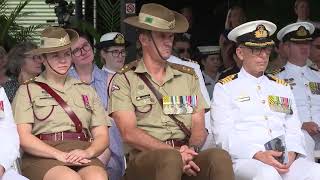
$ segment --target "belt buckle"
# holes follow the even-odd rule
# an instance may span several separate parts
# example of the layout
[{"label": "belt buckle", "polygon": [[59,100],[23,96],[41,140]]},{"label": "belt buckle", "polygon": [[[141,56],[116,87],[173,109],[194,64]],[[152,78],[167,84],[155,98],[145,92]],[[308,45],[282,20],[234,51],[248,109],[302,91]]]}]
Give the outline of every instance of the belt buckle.
[{"label": "belt buckle", "polygon": [[61,132],[61,141],[65,140],[64,139],[64,132]]}]

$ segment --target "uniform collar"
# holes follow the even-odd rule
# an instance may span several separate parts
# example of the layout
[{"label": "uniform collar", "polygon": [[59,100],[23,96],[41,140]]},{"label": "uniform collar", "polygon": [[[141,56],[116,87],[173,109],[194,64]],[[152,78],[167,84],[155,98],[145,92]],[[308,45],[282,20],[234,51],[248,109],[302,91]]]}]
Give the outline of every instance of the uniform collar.
[{"label": "uniform collar", "polygon": [[258,77],[253,76],[250,74],[242,67],[239,73],[242,77],[243,76],[251,81],[255,83],[259,83],[258,84],[262,82],[262,81],[266,79],[266,76],[263,75],[257,78]]},{"label": "uniform collar", "polygon": [[291,69],[295,71],[306,71],[308,68],[307,63],[306,65],[301,67],[302,66],[298,66],[293,64],[289,62],[287,62],[286,67],[286,68]]},{"label": "uniform collar", "polygon": [[44,76],[45,72],[46,71],[42,72],[39,76],[35,77],[35,80],[33,81],[40,82],[44,83],[48,85],[52,88],[56,90],[61,92],[65,92],[65,90],[69,89],[72,85],[79,84],[83,84],[83,82],[81,81],[68,76],[67,75],[65,83],[64,88],[57,87],[55,84],[45,78],[47,77]]},{"label": "uniform collar", "polygon": [[[91,82],[88,83],[91,84],[96,80],[100,81],[104,81],[105,80],[105,76],[101,74],[103,73],[100,73],[103,71],[101,70],[96,66],[98,65],[93,64],[93,68]],[[70,72],[70,74],[71,76],[77,78],[75,79],[80,79],[80,78],[74,66],[69,70]]]},{"label": "uniform collar", "polygon": [[105,64],[102,68],[102,70],[108,72],[106,73],[115,74],[116,72],[112,70],[107,68]]},{"label": "uniform collar", "polygon": [[[171,63],[167,62],[165,69],[166,69],[166,72],[163,84],[165,83],[173,78],[175,77],[173,76],[178,76],[184,74],[181,71],[174,69],[171,67],[170,66]],[[159,85],[152,77],[145,66],[144,62],[143,60],[139,60],[137,64],[136,69],[133,71],[136,73],[145,73],[149,74],[149,75],[152,79],[153,81]]]}]

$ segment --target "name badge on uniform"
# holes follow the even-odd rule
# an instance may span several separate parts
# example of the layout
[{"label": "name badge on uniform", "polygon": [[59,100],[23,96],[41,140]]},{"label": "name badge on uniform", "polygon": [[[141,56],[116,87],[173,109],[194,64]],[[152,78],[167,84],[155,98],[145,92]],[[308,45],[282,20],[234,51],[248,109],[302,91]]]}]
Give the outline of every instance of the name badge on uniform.
[{"label": "name badge on uniform", "polygon": [[85,108],[89,110],[92,110],[91,105],[90,107],[89,99],[87,95],[82,95],[82,98]]},{"label": "name badge on uniform", "polygon": [[4,103],[1,99],[0,104],[0,118],[4,118],[5,114],[4,113]]},{"label": "name badge on uniform", "polygon": [[250,97],[248,96],[239,96],[238,98],[237,96],[237,101],[241,102],[250,101]]},{"label": "name badge on uniform", "polygon": [[292,113],[291,103],[291,99],[284,97],[270,95],[269,97],[268,95],[268,100],[269,106],[272,111],[284,113],[288,114],[292,114],[293,112]]},{"label": "name badge on uniform", "polygon": [[314,82],[309,82],[309,88],[312,94],[319,95],[320,95],[320,83]]},{"label": "name badge on uniform", "polygon": [[163,112],[166,114],[191,114],[196,106],[197,106],[198,97],[196,96],[163,96]]}]

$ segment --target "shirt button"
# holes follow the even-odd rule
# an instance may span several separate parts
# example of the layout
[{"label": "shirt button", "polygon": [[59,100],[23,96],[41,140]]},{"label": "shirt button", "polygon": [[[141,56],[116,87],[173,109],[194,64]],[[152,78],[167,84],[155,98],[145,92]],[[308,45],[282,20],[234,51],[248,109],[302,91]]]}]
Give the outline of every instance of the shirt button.
[{"label": "shirt button", "polygon": [[263,119],[268,120],[268,117],[266,116],[263,117],[265,118]]},{"label": "shirt button", "polygon": [[259,90],[262,88],[258,85],[257,88]]},{"label": "shirt button", "polygon": [[308,84],[305,84],[306,87],[308,87]]},{"label": "shirt button", "polygon": [[264,104],[265,104],[265,100],[261,100],[261,103]]}]

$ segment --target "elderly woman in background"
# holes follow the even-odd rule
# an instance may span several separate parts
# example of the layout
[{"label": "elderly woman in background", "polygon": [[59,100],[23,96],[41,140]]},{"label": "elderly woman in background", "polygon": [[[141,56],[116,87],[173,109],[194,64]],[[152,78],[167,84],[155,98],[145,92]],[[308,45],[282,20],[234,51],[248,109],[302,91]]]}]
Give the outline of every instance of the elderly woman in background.
[{"label": "elderly woman in background", "polygon": [[8,59],[7,68],[8,72],[12,75],[10,78],[10,80],[6,82],[3,86],[10,102],[12,102],[17,90],[21,84],[30,79],[40,74],[42,70],[42,60],[41,56],[35,55],[26,55],[25,53],[29,51],[37,48],[37,47],[34,43],[30,42],[22,42],[10,50],[7,57]]},{"label": "elderly woman in background", "polygon": [[7,53],[5,49],[1,46],[0,47],[0,85],[2,85],[6,83],[9,79],[9,78],[6,73],[6,69],[5,67],[7,63]]},{"label": "elderly woman in background", "polygon": [[[108,99],[107,94],[107,80],[109,75],[104,71],[99,69],[94,63],[94,56],[93,49],[90,43],[89,38],[83,33],[78,30],[79,38],[71,47],[73,67],[69,71],[70,76],[85,82],[87,83],[95,89],[105,109],[107,108]],[[122,146],[122,141],[118,130],[116,125],[112,119],[111,121],[113,126],[109,128],[110,147],[98,158],[106,165],[110,180],[119,180],[124,173],[124,158]]]}]

